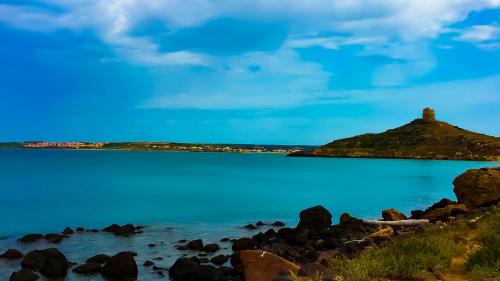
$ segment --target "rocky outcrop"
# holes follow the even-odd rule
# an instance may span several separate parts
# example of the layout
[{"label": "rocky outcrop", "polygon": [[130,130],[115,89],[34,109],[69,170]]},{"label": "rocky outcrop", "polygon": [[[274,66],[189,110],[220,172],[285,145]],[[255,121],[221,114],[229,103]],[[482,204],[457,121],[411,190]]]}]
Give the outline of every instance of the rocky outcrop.
[{"label": "rocky outcrop", "polygon": [[180,258],[175,262],[169,270],[169,276],[172,280],[177,281],[219,281],[226,280],[227,272],[225,272],[220,269],[210,265],[206,265],[200,264],[198,259],[190,258]]},{"label": "rocky outcrop", "polygon": [[323,232],[331,226],[332,222],[332,216],[328,210],[322,206],[316,206],[304,210],[300,212],[300,219],[296,229],[304,230],[306,229],[313,233],[318,233]]},{"label": "rocky outcrop", "polygon": [[38,241],[44,238],[44,235],[40,234],[28,234],[18,239],[19,242],[24,243],[33,243]]},{"label": "rocky outcrop", "polygon": [[72,269],[73,272],[80,274],[90,274],[97,273],[101,271],[101,264],[92,262],[88,262],[84,264],[83,264]]},{"label": "rocky outcrop", "polygon": [[454,192],[456,195],[459,202],[464,204],[469,208],[473,208],[495,204],[500,201],[500,167],[493,168],[471,169],[460,175],[453,181],[454,188]]},{"label": "rocky outcrop", "polygon": [[138,274],[138,268],[136,263],[134,259],[134,254],[130,252],[121,252],[111,257],[101,270],[102,275],[107,278],[122,279],[132,278],[131,279],[137,278]]},{"label": "rocky outcrop", "polygon": [[392,209],[387,209],[382,211],[382,217],[384,221],[397,221],[407,219],[407,217],[402,213],[395,209],[391,208]]},{"label": "rocky outcrop", "polygon": [[433,210],[424,216],[424,218],[429,220],[431,222],[435,222],[439,220],[442,221],[447,221],[449,217],[456,217],[457,215],[461,215],[465,214],[469,211],[465,205],[463,204],[455,204],[453,205],[448,205],[442,208],[438,208]]},{"label": "rocky outcrop", "polygon": [[246,281],[273,281],[277,278],[284,272],[291,272],[296,274],[300,271],[300,266],[290,262],[274,254],[265,251],[257,250],[246,250],[240,252],[240,257],[243,267],[243,271]]},{"label": "rocky outcrop", "polygon": [[116,224],[113,224],[103,229],[104,232],[108,232],[112,233],[117,236],[122,236],[126,237],[130,235],[140,233],[139,228],[140,230],[140,227],[136,227],[132,224],[126,224],[121,226]]}]

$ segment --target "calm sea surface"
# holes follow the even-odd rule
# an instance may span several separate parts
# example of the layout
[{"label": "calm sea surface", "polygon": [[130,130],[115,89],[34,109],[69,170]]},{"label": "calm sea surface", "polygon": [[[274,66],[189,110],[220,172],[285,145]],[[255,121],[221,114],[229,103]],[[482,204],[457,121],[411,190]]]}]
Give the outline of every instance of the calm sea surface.
[{"label": "calm sea surface", "polygon": [[[129,238],[116,238],[107,234],[82,233],[65,240],[58,247],[73,261],[80,262],[97,253],[113,254],[122,250],[134,250],[139,253],[138,262],[158,256],[164,257],[158,265],[168,267],[181,253],[173,248],[176,240],[200,238],[212,243],[224,237],[236,237],[253,234],[239,227],[249,222],[282,220],[291,225],[297,223],[299,210],[319,204],[329,209],[336,220],[343,211],[362,218],[378,218],[382,209],[395,208],[404,212],[424,208],[444,197],[455,199],[452,184],[454,177],[467,169],[499,165],[489,162],[359,159],[293,158],[275,154],[104,151],[22,150],[0,150],[0,252],[13,246],[24,251],[49,246],[44,244],[20,245],[14,239],[25,233],[42,233],[62,231],[65,226],[93,228],[101,228],[112,223],[132,223],[147,226],[145,233]],[[0,280],[7,280],[10,273],[19,266],[17,262],[0,261]],[[141,280],[156,280],[156,275],[141,267]],[[70,275],[68,280],[101,280],[99,276],[82,278]],[[157,247],[149,249],[147,243],[158,243]]]}]

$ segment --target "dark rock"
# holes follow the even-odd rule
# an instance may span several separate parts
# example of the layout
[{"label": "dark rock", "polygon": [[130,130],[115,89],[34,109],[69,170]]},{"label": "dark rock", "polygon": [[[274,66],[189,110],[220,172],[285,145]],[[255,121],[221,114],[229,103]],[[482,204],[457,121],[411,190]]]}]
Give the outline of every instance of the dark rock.
[{"label": "dark rock", "polygon": [[188,249],[201,251],[205,248],[204,247],[203,243],[201,239],[196,239],[198,240],[193,240],[187,243],[186,245]]},{"label": "dark rock", "polygon": [[215,243],[210,243],[212,244],[208,244],[204,246],[204,251],[209,252],[218,252],[216,251],[220,250],[220,246],[219,245]]},{"label": "dark rock", "polygon": [[39,271],[45,263],[46,262],[46,258],[44,254],[40,251],[30,251],[24,258],[21,263],[22,268],[28,268],[34,271]]},{"label": "dark rock", "polygon": [[210,259],[210,262],[216,265],[221,265],[226,263],[229,259],[229,257],[225,255],[220,254]]},{"label": "dark rock", "polygon": [[121,279],[132,278],[137,278],[138,274],[138,270],[137,265],[134,259],[134,255],[130,252],[121,252],[113,256],[112,256],[102,269],[101,272],[104,277],[111,278]]},{"label": "dark rock", "polygon": [[284,227],[285,225],[285,223],[281,221],[274,221],[276,222],[272,223],[272,226],[279,227]]},{"label": "dark rock", "polygon": [[153,258],[153,260],[163,260],[163,258],[161,257],[157,257]]},{"label": "dark rock", "polygon": [[24,243],[31,243],[39,241],[39,240],[43,239],[44,236],[41,234],[28,234],[18,239],[19,242]]},{"label": "dark rock", "polygon": [[316,263],[308,263],[303,265],[300,269],[298,273],[299,276],[316,278],[316,277],[324,275],[324,273],[326,270],[325,266],[321,265],[323,264],[318,263],[314,262]]},{"label": "dark rock", "polygon": [[356,223],[362,223],[362,220],[359,219],[351,216],[351,215],[347,213],[344,213],[340,216],[339,223],[341,225]]},{"label": "dark rock", "polygon": [[276,235],[277,234],[275,230],[271,228],[272,229],[268,229],[264,234],[269,238],[274,238]]},{"label": "dark rock", "polygon": [[201,258],[199,258],[199,263],[209,263],[209,259],[205,257]]},{"label": "dark rock", "polygon": [[104,229],[101,230],[105,232],[109,232],[113,233],[119,230],[120,228],[120,226],[116,224],[113,224],[109,226],[104,228]]},{"label": "dark rock", "polygon": [[299,222],[297,226],[298,229],[306,229],[314,233],[318,233],[323,232],[329,228],[332,224],[331,220],[332,216],[328,210],[322,206],[316,206],[304,210],[300,212],[300,218]]},{"label": "dark rock", "polygon": [[496,204],[500,201],[500,167],[494,168],[470,169],[453,180],[454,191],[459,203],[465,204],[469,209]]},{"label": "dark rock", "polygon": [[395,209],[394,209],[390,208],[392,209],[387,209],[382,211],[382,217],[384,221],[395,221],[404,220],[408,218],[402,213]]},{"label": "dark rock", "polygon": [[184,251],[190,249],[185,245],[177,245],[176,248],[177,250]]},{"label": "dark rock", "polygon": [[159,276],[163,277],[164,276],[164,272],[161,270],[157,271],[156,271]]},{"label": "dark rock", "polygon": [[228,238],[223,238],[219,241],[224,242],[228,242],[231,240]]},{"label": "dark rock", "polygon": [[39,279],[39,277],[34,273],[30,270],[26,268],[22,268],[22,269],[16,272],[12,273],[12,274],[9,279],[9,281],[35,281]]},{"label": "dark rock", "polygon": [[63,231],[62,233],[65,235],[70,235],[74,234],[74,232],[70,227],[66,227]]},{"label": "dark rock", "polygon": [[188,241],[185,239],[181,239],[183,240],[179,240],[178,243],[185,243]]},{"label": "dark rock", "polygon": [[151,260],[146,260],[143,265],[146,267],[150,267],[154,265],[154,262],[150,261]]},{"label": "dark rock", "polygon": [[147,245],[149,246],[147,247],[153,247],[157,246],[153,243],[151,243]]},{"label": "dark rock", "polygon": [[420,219],[424,217],[426,213],[425,211],[419,210],[412,210],[411,213],[411,218],[414,219]]},{"label": "dark rock", "polygon": [[255,225],[257,226],[261,226],[265,225],[262,221],[258,221]]},{"label": "dark rock", "polygon": [[62,235],[57,233],[48,233],[50,234],[46,234],[44,237],[48,242],[53,243],[60,243],[65,236]]},{"label": "dark rock", "polygon": [[121,226],[119,229],[114,232],[115,235],[120,236],[128,236],[132,234],[135,234],[136,230],[135,226],[131,224],[128,224]]},{"label": "dark rock", "polygon": [[170,278],[176,281],[198,281],[199,275],[199,263],[189,258],[181,258],[176,260],[174,264],[169,268],[169,274]]},{"label": "dark rock", "polygon": [[12,259],[10,260],[18,259],[22,258],[24,256],[23,253],[15,249],[9,249],[4,252],[4,253],[0,255],[0,258],[7,259]]},{"label": "dark rock", "polygon": [[107,263],[110,259],[111,257],[105,254],[99,254],[92,257],[88,258],[86,262],[89,263],[97,263],[103,265],[101,264]]},{"label": "dark rock", "polygon": [[66,276],[69,262],[66,258],[58,249],[54,248],[49,248],[41,251],[46,258],[45,262],[39,271],[43,275],[52,278],[62,278]]},{"label": "dark rock", "polygon": [[233,251],[239,251],[244,250],[253,249],[254,245],[253,240],[250,238],[241,238],[234,241],[232,247]]},{"label": "dark rock", "polygon": [[252,224],[247,224],[249,225],[244,225],[246,226],[242,227],[248,230],[255,230],[257,227],[256,226]]},{"label": "dark rock", "polygon": [[96,229],[91,229],[87,231],[91,232],[96,233],[99,231]]},{"label": "dark rock", "polygon": [[101,271],[101,264],[92,262],[88,262],[86,263],[81,265],[71,270],[74,272],[80,274],[90,274],[97,273]]}]

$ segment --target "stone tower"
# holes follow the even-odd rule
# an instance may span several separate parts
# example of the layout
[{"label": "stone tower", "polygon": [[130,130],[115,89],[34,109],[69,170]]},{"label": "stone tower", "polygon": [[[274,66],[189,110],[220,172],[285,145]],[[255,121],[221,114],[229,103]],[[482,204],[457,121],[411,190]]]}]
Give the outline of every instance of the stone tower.
[{"label": "stone tower", "polygon": [[422,118],[425,121],[435,121],[435,113],[434,109],[429,108],[425,108],[423,111]]}]

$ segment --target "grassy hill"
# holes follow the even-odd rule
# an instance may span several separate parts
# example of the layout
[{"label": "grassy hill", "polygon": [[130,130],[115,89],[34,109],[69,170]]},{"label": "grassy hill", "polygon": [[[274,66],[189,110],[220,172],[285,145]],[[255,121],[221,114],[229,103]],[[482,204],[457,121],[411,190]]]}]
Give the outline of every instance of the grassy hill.
[{"label": "grassy hill", "polygon": [[290,156],[317,157],[347,157],[370,158],[394,158],[467,160],[490,161],[500,161],[500,138],[472,132],[441,121],[433,120],[416,119],[406,125],[377,134],[365,134],[349,138],[334,141],[314,149],[290,154]]}]

